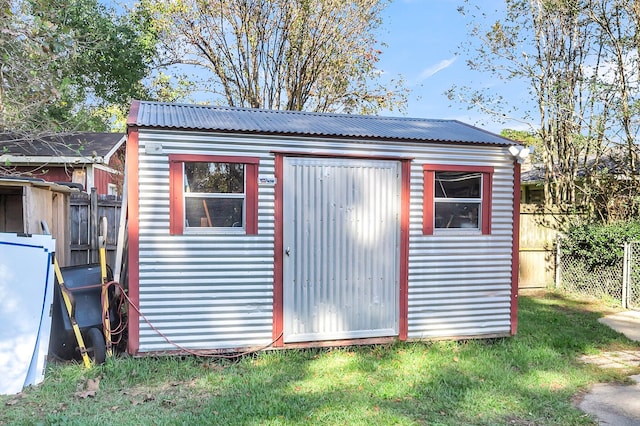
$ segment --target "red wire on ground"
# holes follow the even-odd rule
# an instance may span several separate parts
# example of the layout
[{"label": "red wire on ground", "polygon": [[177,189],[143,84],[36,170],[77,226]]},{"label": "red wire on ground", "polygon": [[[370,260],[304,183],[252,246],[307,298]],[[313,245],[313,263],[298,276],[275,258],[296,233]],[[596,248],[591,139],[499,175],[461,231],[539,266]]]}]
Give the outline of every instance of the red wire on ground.
[{"label": "red wire on ground", "polygon": [[[184,352],[193,356],[214,358],[231,359],[237,358],[261,351],[270,347],[281,338],[282,333],[269,343],[263,346],[242,352],[235,353],[231,355],[207,352],[206,350],[195,350],[189,349],[175,342],[170,339],[156,327],[150,321],[131,300],[126,293],[125,289],[117,281],[110,281],[104,285],[111,286],[115,286],[119,294],[118,313],[122,319],[121,312],[125,301],[140,315],[153,331],[163,338],[166,342]],[[111,342],[119,344],[123,332],[126,328],[129,319],[125,322],[121,320],[119,325],[116,329],[111,331],[112,335],[116,334],[120,335],[117,342]]]}]

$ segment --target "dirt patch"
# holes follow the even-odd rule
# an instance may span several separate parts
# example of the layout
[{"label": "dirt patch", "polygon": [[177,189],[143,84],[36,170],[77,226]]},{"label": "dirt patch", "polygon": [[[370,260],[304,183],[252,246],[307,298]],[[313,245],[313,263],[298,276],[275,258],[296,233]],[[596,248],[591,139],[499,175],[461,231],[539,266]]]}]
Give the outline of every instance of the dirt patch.
[{"label": "dirt patch", "polygon": [[210,395],[201,389],[197,384],[195,379],[188,381],[176,381],[162,384],[155,386],[149,386],[141,385],[128,388],[122,390],[122,394],[128,397],[129,401],[134,405],[138,405],[144,403],[154,401],[161,401],[163,405],[173,405],[178,401],[184,399],[192,399],[206,398]]},{"label": "dirt patch", "polygon": [[566,307],[556,306],[557,308],[569,311],[575,309],[586,312],[597,312],[603,315],[609,315],[623,311],[621,307],[613,305],[601,299],[585,295],[569,294],[552,289],[538,288],[533,288],[529,289],[519,289],[519,294],[526,297],[530,297],[540,299],[564,301],[569,301],[570,305]]}]

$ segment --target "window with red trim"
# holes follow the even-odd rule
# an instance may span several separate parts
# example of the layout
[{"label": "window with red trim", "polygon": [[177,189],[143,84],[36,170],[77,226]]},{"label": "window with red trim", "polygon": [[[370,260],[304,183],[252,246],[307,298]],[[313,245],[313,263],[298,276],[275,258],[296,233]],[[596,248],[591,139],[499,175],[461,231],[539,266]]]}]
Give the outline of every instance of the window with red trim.
[{"label": "window with red trim", "polygon": [[258,158],[250,157],[191,155],[169,155],[170,169],[170,229],[172,236],[187,233],[212,232],[223,232],[249,234],[257,234],[257,222]]},{"label": "window with red trim", "polygon": [[493,167],[481,166],[429,165],[423,165],[424,179],[423,234],[430,235],[435,233],[458,232],[464,232],[490,234],[491,228],[491,203]]}]

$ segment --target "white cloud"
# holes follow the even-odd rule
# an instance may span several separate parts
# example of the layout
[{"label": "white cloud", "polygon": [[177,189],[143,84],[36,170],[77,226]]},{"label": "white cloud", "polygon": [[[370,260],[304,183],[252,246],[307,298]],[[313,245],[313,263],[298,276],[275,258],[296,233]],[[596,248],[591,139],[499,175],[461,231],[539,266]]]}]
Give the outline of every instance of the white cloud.
[{"label": "white cloud", "polygon": [[441,61],[434,65],[423,70],[420,74],[418,80],[423,81],[431,77],[437,73],[447,68],[453,64],[456,60],[456,55],[451,58],[447,59]]}]

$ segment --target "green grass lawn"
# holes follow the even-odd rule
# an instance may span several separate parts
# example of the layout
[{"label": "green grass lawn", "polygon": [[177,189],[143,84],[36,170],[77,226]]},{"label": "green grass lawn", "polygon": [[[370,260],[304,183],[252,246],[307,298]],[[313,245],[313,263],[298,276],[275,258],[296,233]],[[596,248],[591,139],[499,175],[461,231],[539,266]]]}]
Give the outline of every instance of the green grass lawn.
[{"label": "green grass lawn", "polygon": [[233,424],[264,425],[277,424],[374,425],[560,425],[595,424],[591,418],[574,408],[572,401],[596,382],[624,381],[627,375],[640,372],[605,370],[576,361],[581,354],[595,354],[603,350],[637,349],[637,345],[597,321],[606,307],[553,294],[520,298],[519,330],[516,337],[486,340],[397,343],[392,345],[326,349],[268,351],[234,361],[187,357],[143,358],[118,357],[87,371],[78,363],[49,365],[44,383],[18,395],[1,397],[0,424],[117,425],[229,425]]}]

